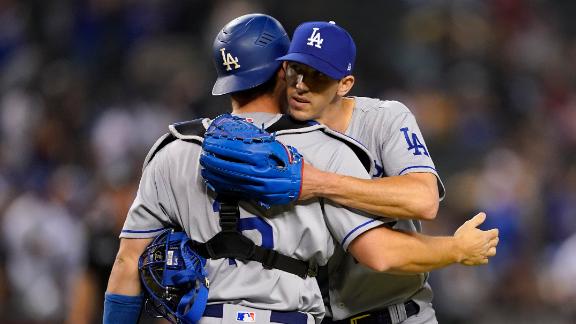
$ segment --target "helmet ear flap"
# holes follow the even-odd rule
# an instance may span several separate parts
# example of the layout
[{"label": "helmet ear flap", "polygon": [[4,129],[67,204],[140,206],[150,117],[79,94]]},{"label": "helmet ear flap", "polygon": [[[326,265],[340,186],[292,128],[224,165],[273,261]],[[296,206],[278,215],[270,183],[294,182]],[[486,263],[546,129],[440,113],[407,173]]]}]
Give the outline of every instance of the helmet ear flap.
[{"label": "helmet ear flap", "polygon": [[192,251],[189,243],[191,242],[184,232],[176,232],[172,229],[167,229],[160,233],[149,245],[140,257],[139,262],[139,273],[145,299],[145,310],[154,317],[163,317],[174,323],[182,323],[195,322],[201,317],[207,300],[208,288],[206,273],[204,268],[206,260]]}]

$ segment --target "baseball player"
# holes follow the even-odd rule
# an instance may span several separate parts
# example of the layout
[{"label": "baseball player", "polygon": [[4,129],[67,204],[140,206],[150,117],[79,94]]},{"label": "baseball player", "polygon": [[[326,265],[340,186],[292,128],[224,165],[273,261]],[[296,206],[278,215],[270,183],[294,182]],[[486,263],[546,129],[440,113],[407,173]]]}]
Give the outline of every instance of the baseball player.
[{"label": "baseball player", "polygon": [[[353,69],[355,57],[355,45],[349,34],[343,29],[332,22],[313,22],[303,24],[297,28],[288,54],[282,57],[288,87],[287,91],[290,114],[300,120],[314,119],[363,143],[376,158],[377,169],[373,174],[374,180],[360,179],[321,171],[309,165],[305,165],[302,188],[299,199],[305,201],[311,197],[327,198],[341,204],[383,216],[399,218],[394,227],[399,230],[408,231],[410,236],[425,245],[434,246],[433,239],[420,234],[420,223],[409,219],[434,219],[438,208],[438,197],[443,198],[444,190],[414,117],[406,107],[400,103],[367,98],[345,97],[354,84]],[[377,273],[357,264],[357,260],[340,249],[330,263],[330,296],[328,306],[334,319],[347,323],[432,323],[437,322],[431,304],[432,294],[427,281],[427,274],[418,274],[407,276]],[[387,243],[377,247],[387,249],[388,270],[406,270],[411,267],[423,272],[448,264],[445,257],[438,257],[437,261],[426,264],[418,263],[419,253],[402,242],[403,238],[395,236],[388,232],[370,231],[363,236],[388,235]],[[242,183],[242,177],[237,176],[236,189],[253,196],[265,196],[266,192]],[[490,253],[481,263],[487,263],[489,255],[495,254],[498,232],[495,228],[487,232],[493,243]],[[467,225],[477,226],[484,221],[485,214],[477,214]],[[374,246],[366,246],[364,252],[372,253]]]},{"label": "baseball player", "polygon": [[[121,246],[111,274],[106,297],[106,315],[109,323],[116,320],[128,323],[135,321],[134,310],[139,309],[140,286],[136,274],[136,260],[154,235],[168,226],[179,226],[195,241],[206,242],[219,232],[217,212],[219,202],[214,192],[206,188],[200,176],[198,161],[202,148],[189,140],[202,141],[197,136],[189,134],[187,128],[176,125],[171,128],[172,141],[161,138],[149,154],[137,196],[130,211],[121,235]],[[354,255],[360,262],[374,270],[388,270],[386,250],[365,252],[366,247],[386,244],[384,232],[394,232],[383,226],[382,221],[354,213],[331,202],[314,198],[298,204],[266,209],[252,202],[241,202],[239,225],[245,235],[262,246],[267,246],[286,256],[323,265],[337,248],[337,244]],[[209,305],[201,323],[225,323],[239,319],[241,314],[254,314],[257,322],[299,323],[319,321],[323,313],[322,300],[315,280],[309,277],[303,278],[279,269],[265,267],[258,262],[221,259],[208,260],[207,269],[210,281]],[[214,88],[215,93],[232,94],[233,112],[248,118],[255,124],[271,128],[282,119],[278,113],[284,87],[284,75],[278,64],[272,64],[266,55],[270,50],[276,58],[288,49],[288,39],[282,28],[273,18],[261,15],[239,17],[226,26],[215,41],[216,62],[227,71],[238,70],[234,78],[220,76]],[[321,124],[300,128],[295,132],[277,132],[277,138],[286,144],[296,146],[306,158],[307,162],[319,169],[365,179],[370,177],[348,142],[327,131]],[[490,238],[472,224],[461,227],[461,236],[474,238],[469,240],[460,238],[437,238],[440,246],[466,242],[456,256],[443,259],[447,263],[466,259],[478,265],[490,252]],[[435,261],[449,250],[420,248],[418,241],[406,234],[406,243],[420,249],[422,263]],[[257,46],[243,48],[236,44],[257,44],[258,42],[235,42],[240,36],[262,42]],[[359,235],[372,232],[376,235]]]},{"label": "baseball player", "polygon": [[[408,219],[435,219],[438,207],[438,201],[444,197],[444,189],[416,121],[408,108],[399,102],[359,97],[345,97],[354,84],[353,69],[356,49],[352,37],[342,28],[332,22],[312,22],[302,24],[296,29],[288,55],[282,57],[287,71],[289,112],[295,119],[314,119],[359,141],[367,147],[376,158],[377,172],[373,174],[373,180],[368,180],[339,176],[310,168],[306,169],[301,199],[309,197],[324,197],[344,205],[360,209],[374,214],[400,218],[394,228],[414,232],[421,232],[420,221]],[[357,265],[351,257],[339,252],[330,265],[330,304],[331,314],[334,319],[347,319],[335,323],[376,323],[378,318],[390,318],[391,323],[436,323],[435,314],[431,304],[432,292],[427,282],[427,274],[405,276],[377,273]]]}]

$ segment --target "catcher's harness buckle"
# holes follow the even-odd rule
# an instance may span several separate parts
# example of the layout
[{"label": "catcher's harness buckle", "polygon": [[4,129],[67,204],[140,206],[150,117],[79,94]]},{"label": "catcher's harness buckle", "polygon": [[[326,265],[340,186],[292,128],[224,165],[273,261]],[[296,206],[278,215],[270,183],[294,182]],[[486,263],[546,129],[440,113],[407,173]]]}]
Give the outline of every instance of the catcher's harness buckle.
[{"label": "catcher's harness buckle", "polygon": [[239,208],[237,203],[233,203],[236,201],[230,199],[226,197],[227,198],[221,198],[221,201],[219,211],[219,223],[223,232],[237,232],[237,225],[239,217]]},{"label": "catcher's harness buckle", "polygon": [[309,260],[308,263],[307,276],[312,277],[313,277],[317,276],[318,272],[318,264],[312,260]]},{"label": "catcher's harness buckle", "polygon": [[350,318],[350,324],[358,324],[359,319],[360,320],[368,317],[372,315],[369,314],[366,314],[362,315],[356,316],[352,318]]},{"label": "catcher's harness buckle", "polygon": [[274,268],[274,264],[276,263],[278,254],[276,251],[272,250],[265,250],[263,254],[264,256],[262,262],[263,267],[266,269],[270,269]]}]

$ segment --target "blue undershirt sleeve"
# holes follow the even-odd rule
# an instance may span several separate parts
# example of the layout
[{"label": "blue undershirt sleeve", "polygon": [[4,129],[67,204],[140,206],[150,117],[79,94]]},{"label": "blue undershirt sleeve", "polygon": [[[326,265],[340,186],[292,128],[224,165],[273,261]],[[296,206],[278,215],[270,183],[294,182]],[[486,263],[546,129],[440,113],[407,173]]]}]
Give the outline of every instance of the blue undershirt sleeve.
[{"label": "blue undershirt sleeve", "polygon": [[142,295],[135,296],[131,296],[108,293],[105,293],[103,324],[129,324],[138,322],[142,306],[143,300]]}]

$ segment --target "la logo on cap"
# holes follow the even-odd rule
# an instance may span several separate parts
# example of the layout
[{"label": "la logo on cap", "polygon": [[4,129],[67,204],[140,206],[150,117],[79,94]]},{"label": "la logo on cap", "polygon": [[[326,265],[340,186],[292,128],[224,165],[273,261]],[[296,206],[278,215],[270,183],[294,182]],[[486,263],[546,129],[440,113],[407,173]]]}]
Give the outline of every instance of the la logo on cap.
[{"label": "la logo on cap", "polygon": [[312,46],[314,46],[318,48],[322,48],[321,46],[324,40],[324,39],[321,38],[321,34],[318,32],[319,28],[315,27],[313,27],[313,29],[312,33],[308,39],[307,45]]}]

